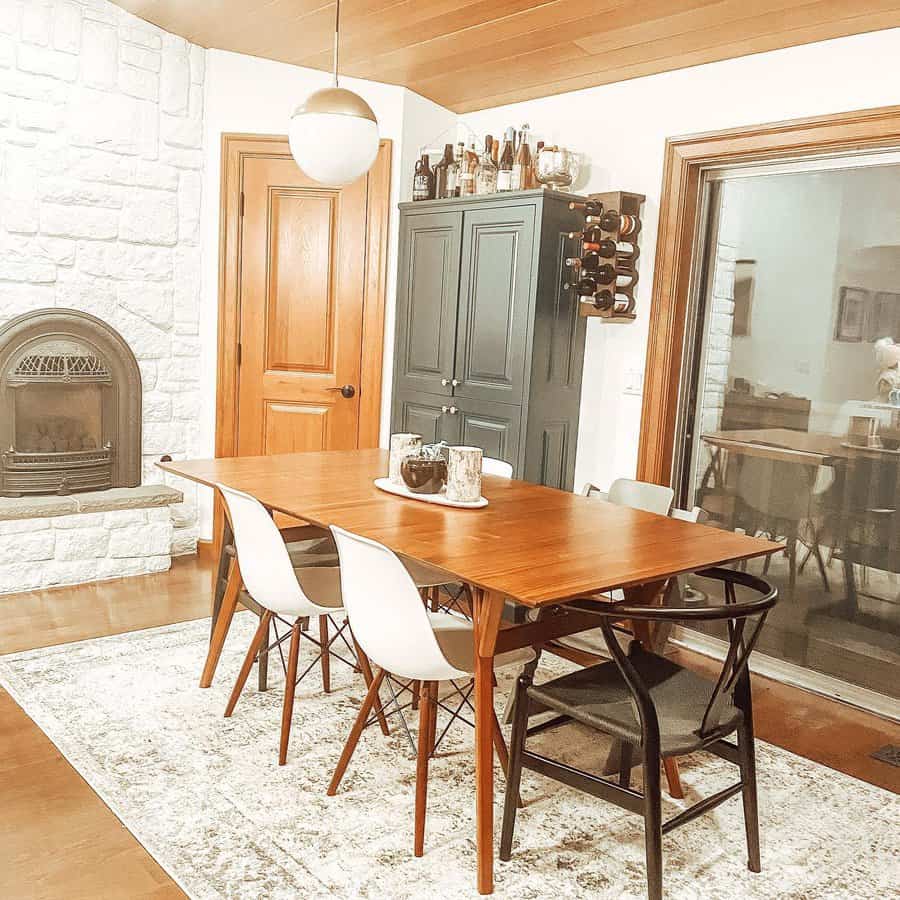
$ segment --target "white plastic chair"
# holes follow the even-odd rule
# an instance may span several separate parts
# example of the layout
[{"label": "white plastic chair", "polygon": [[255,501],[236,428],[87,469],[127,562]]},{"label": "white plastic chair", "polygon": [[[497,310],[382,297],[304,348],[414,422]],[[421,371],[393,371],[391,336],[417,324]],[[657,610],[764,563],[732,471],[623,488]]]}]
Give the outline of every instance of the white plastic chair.
[{"label": "white plastic chair", "polygon": [[[340,561],[342,596],[359,646],[378,668],[354,724],[328,789],[329,797],[335,794],[371,712],[379,697],[378,691],[385,678],[406,679],[411,684],[401,685],[404,689],[421,682],[417,755],[415,832],[414,849],[416,857],[423,855],[428,762],[441,738],[435,740],[437,707],[441,706],[452,714],[449,726],[467,704],[472,685],[462,689],[454,682],[463,679],[470,681],[475,669],[473,626],[469,621],[442,613],[431,612],[423,605],[415,584],[400,559],[388,548],[374,541],[332,526]],[[528,648],[497,655],[495,666],[519,665],[535,657],[533,651]],[[455,712],[438,699],[438,682],[451,682],[454,689],[463,699]],[[508,762],[505,743],[494,715],[494,744],[505,771]]]},{"label": "white plastic chair", "polygon": [[[348,623],[338,626],[333,617],[345,614],[341,601],[339,568],[332,566],[313,566],[294,568],[281,533],[264,507],[254,497],[218,483],[217,488],[223,497],[234,535],[235,547],[245,588],[252,598],[262,609],[258,628],[248,650],[225,712],[226,718],[232,715],[258,653],[268,644],[270,623],[278,619],[290,626],[290,644],[287,662],[279,757],[280,766],[286,762],[296,684],[320,661],[324,690],[330,692],[330,659],[334,657],[356,669],[357,660],[349,661],[331,648],[338,637],[353,651],[343,634]],[[301,635],[319,647],[319,655],[298,678],[297,673]],[[304,632],[309,617],[318,617],[320,622],[319,641]],[[371,671],[364,655],[357,652],[358,662],[368,685],[372,681]],[[267,649],[279,646],[288,636],[279,637],[275,626],[276,640]],[[335,633],[329,637],[329,623],[334,627]]]},{"label": "white plastic chair", "polygon": [[616,505],[625,506],[661,515],[669,515],[674,498],[674,490],[670,487],[620,477],[612,483],[608,492],[604,492],[591,483],[587,483],[582,492],[584,496],[605,500]]}]

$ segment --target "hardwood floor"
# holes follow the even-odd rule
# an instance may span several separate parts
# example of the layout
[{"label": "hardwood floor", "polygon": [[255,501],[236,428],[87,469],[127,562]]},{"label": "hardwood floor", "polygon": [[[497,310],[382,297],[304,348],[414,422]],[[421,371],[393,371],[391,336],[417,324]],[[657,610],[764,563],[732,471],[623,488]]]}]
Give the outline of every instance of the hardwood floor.
[{"label": "hardwood floor", "polygon": [[[0,896],[22,900],[124,900],[168,900],[185,896],[44,735],[4,691],[0,692]],[[210,593],[210,564],[186,557],[175,562],[170,573],[1,597],[4,615],[0,622],[0,653],[108,635],[207,616]],[[843,705],[764,679],[755,679],[754,692],[758,737],[864,780],[900,793],[900,769],[869,758],[871,751],[887,743],[900,744],[900,726]],[[701,667],[709,663],[692,655],[693,663]]]}]

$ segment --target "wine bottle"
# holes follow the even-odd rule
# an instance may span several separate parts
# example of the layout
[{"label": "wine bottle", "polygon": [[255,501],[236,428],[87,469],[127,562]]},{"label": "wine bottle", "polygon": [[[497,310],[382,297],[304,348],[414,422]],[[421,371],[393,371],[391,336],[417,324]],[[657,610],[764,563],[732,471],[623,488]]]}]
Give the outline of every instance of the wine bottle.
[{"label": "wine bottle", "polygon": [[492,147],[491,152],[492,160],[499,173],[499,161],[500,143],[499,139],[492,139]]},{"label": "wine bottle", "polygon": [[511,172],[511,190],[520,190],[529,188],[529,174],[531,170],[531,154],[529,140],[529,126],[525,123],[519,133],[518,147]]},{"label": "wine bottle", "polygon": [[487,135],[485,139],[485,148],[480,160],[476,184],[476,193],[480,195],[493,193],[497,191],[497,181],[498,171],[492,157],[492,151],[493,139],[491,135]]},{"label": "wine bottle", "polygon": [[421,158],[416,162],[413,184],[413,200],[417,201],[433,199],[435,186],[434,174],[429,164],[429,158],[427,152],[422,154]]},{"label": "wine bottle", "polygon": [[450,182],[451,171],[454,164],[453,145],[449,143],[445,144],[443,158],[433,167],[435,183],[435,197],[438,199],[445,199],[453,196],[453,186]]},{"label": "wine bottle", "polygon": [[573,201],[568,204],[570,210],[583,212],[587,216],[600,216],[603,211],[603,206],[601,202],[597,201],[588,200],[586,201]]},{"label": "wine bottle", "polygon": [[603,289],[594,294],[593,299],[593,304],[596,309],[601,310],[610,310],[614,308],[615,304],[615,296],[613,292],[607,289]]},{"label": "wine bottle", "polygon": [[498,191],[507,191],[511,190],[511,182],[514,159],[513,147],[514,137],[514,129],[510,127],[505,130],[504,140],[499,162],[498,175]]},{"label": "wine bottle", "polygon": [[588,214],[585,219],[586,225],[599,225],[604,232],[617,232],[619,237],[625,237],[635,233],[639,221],[636,217],[618,212],[614,210],[608,210],[599,216]]},{"label": "wine bottle", "polygon": [[601,228],[594,226],[589,226],[584,229],[585,230],[567,233],[570,239],[580,239],[587,243],[599,243],[605,239]]}]

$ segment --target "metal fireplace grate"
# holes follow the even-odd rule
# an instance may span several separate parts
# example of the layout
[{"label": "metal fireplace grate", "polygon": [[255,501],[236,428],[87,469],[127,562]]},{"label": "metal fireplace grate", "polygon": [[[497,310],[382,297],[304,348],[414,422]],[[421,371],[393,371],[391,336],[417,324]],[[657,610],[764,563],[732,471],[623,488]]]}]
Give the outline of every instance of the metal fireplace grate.
[{"label": "metal fireplace grate", "polygon": [[111,377],[110,372],[104,360],[95,355],[49,354],[31,354],[22,356],[11,375],[11,380],[22,381],[53,379],[84,381],[109,381]]},{"label": "metal fireplace grate", "polygon": [[66,494],[79,491],[100,490],[112,487],[113,450],[109,445],[99,450],[63,452],[29,453],[10,450],[2,453],[2,479],[5,493],[12,496],[51,494]]}]

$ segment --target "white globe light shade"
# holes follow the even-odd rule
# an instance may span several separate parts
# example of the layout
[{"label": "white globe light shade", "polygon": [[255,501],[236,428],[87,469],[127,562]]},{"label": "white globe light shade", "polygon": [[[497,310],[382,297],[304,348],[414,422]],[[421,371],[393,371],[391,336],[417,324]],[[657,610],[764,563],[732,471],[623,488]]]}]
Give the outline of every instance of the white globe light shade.
[{"label": "white globe light shade", "polygon": [[379,145],[379,132],[374,113],[362,98],[350,91],[340,88],[328,88],[313,93],[294,113],[289,124],[289,141],[291,152],[298,165],[305,174],[320,184],[337,187],[351,183],[368,171],[377,156]]}]

